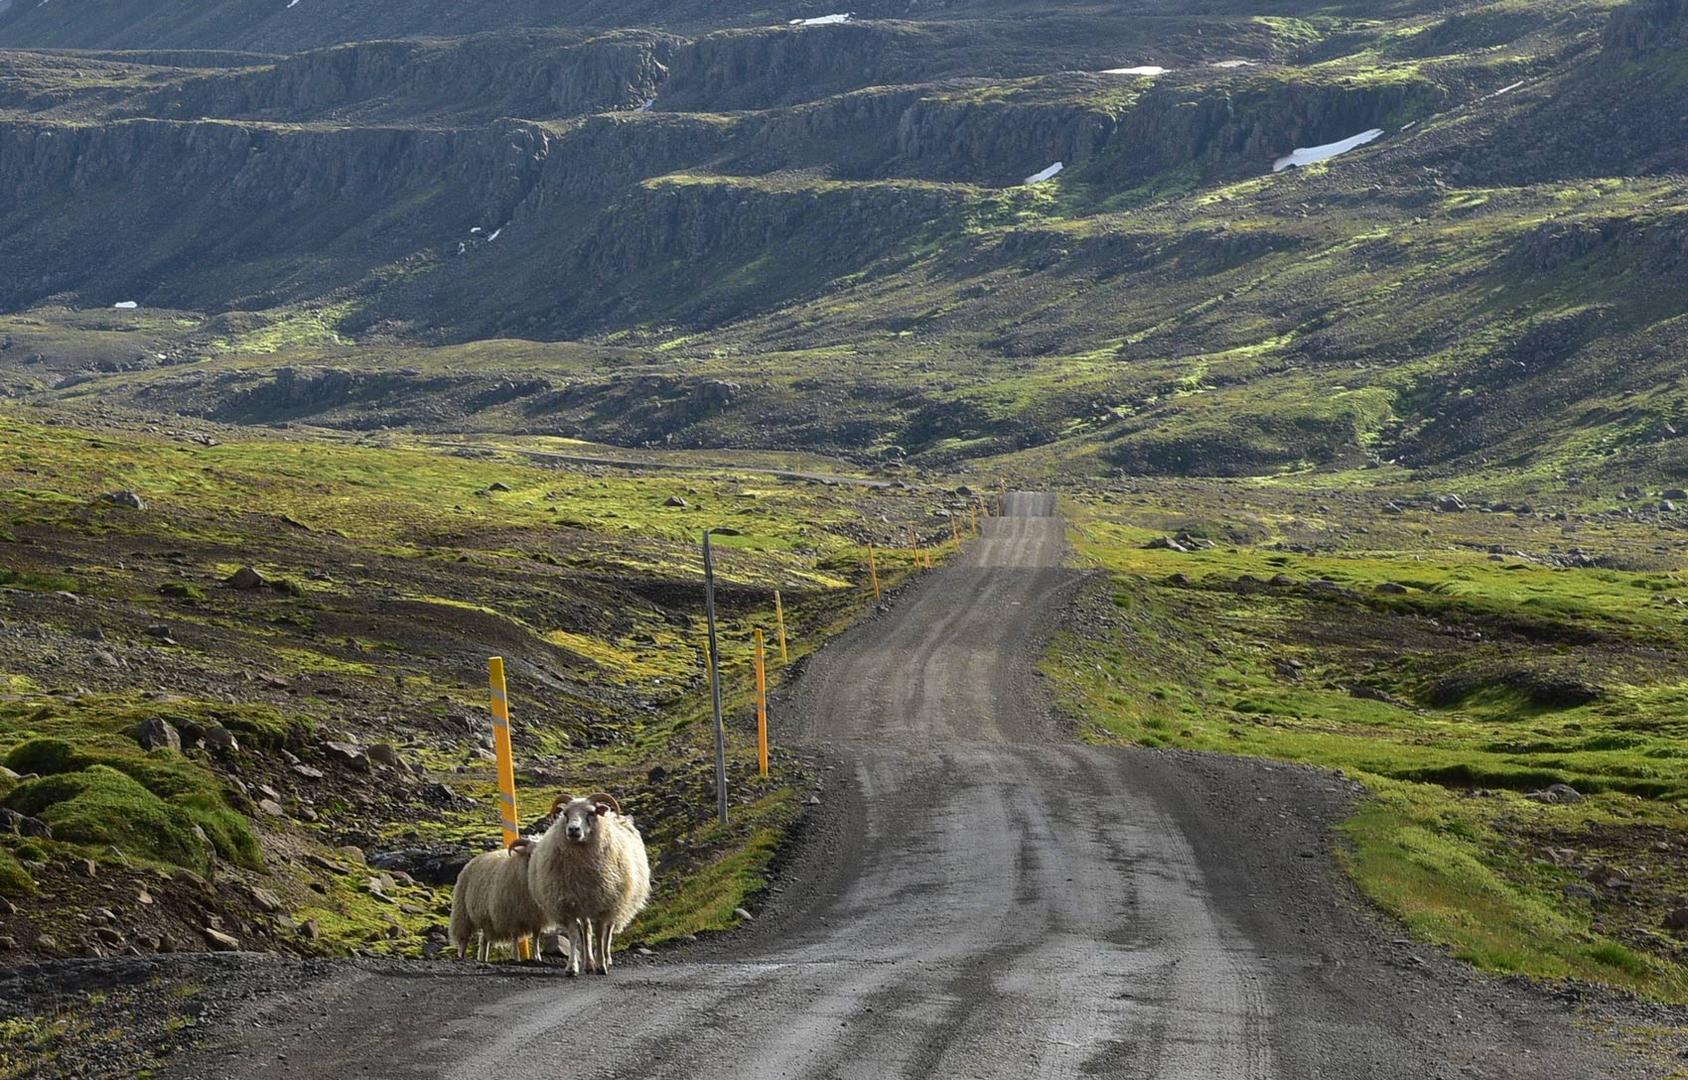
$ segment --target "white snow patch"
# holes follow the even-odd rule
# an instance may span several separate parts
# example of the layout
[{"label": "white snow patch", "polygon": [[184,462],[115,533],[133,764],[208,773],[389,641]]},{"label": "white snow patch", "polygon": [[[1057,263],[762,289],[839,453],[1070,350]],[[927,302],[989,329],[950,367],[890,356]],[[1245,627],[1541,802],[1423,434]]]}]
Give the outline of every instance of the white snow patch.
[{"label": "white snow patch", "polygon": [[479,226],[475,226],[470,228],[469,232],[472,234],[478,234],[482,232],[483,228]]},{"label": "white snow patch", "polygon": [[802,26],[835,25],[850,22],[853,13],[837,13],[811,18],[789,19],[789,25]]},{"label": "white snow patch", "polygon": [[1256,65],[1254,61],[1243,59],[1230,59],[1213,63],[1212,66],[1216,68],[1226,69],[1247,67]]},{"label": "white snow patch", "polygon": [[502,227],[497,229],[487,237],[487,242],[491,242],[496,240],[501,235]]},{"label": "white snow patch", "polygon": [[1064,166],[1062,162],[1057,161],[1044,169],[1025,178],[1022,184],[1032,184],[1046,181],[1053,178],[1063,170]]},{"label": "white snow patch", "polygon": [[1332,158],[1352,149],[1370,142],[1383,135],[1382,129],[1374,128],[1340,141],[1308,148],[1295,148],[1291,154],[1276,160],[1273,164],[1273,172],[1280,172],[1288,168],[1303,166]]},{"label": "white snow patch", "polygon": [[641,113],[645,113],[651,111],[655,103],[656,99],[654,97],[645,101],[638,106],[635,111]]},{"label": "white snow patch", "polygon": [[290,9],[298,4],[300,0],[290,0],[286,6],[286,7]]},{"label": "white snow patch", "polygon": [[1154,76],[1166,73],[1168,69],[1164,67],[1155,65],[1140,65],[1142,66],[1126,67],[1102,70],[1101,74],[1120,75]]},{"label": "white snow patch", "polygon": [[138,303],[134,301],[124,301],[113,304],[113,309],[121,309],[128,310],[138,308]]},{"label": "white snow patch", "polygon": [[1503,95],[1512,91],[1523,85],[1525,81],[1521,80],[1493,92],[1490,97]]}]

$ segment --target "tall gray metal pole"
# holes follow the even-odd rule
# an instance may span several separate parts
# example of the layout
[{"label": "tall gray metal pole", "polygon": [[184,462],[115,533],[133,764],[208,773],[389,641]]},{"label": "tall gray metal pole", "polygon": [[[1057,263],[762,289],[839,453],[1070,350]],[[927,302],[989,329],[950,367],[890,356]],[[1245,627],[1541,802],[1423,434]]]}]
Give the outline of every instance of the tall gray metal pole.
[{"label": "tall gray metal pole", "polygon": [[728,811],[724,729],[718,655],[713,568],[710,529],[703,532],[703,556],[705,580],[710,674],[715,744],[716,781],[719,821],[724,825],[728,819]]}]

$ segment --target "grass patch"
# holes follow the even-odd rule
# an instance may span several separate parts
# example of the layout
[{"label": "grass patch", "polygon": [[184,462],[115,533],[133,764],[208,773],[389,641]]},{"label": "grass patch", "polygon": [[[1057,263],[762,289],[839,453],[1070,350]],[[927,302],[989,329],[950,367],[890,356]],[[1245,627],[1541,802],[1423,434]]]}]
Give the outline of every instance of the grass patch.
[{"label": "grass patch", "polygon": [[[1366,784],[1373,796],[1347,825],[1350,869],[1364,891],[1418,934],[1486,970],[1599,981],[1670,1000],[1688,1000],[1688,975],[1657,927],[1688,876],[1644,850],[1688,841],[1688,778],[1683,747],[1688,686],[1670,658],[1688,645],[1673,576],[1645,570],[1560,569],[1516,557],[1491,560],[1466,515],[1379,514],[1387,495],[1277,482],[1251,485],[1178,485],[1176,493],[1145,490],[1132,499],[1074,501],[1072,537],[1081,554],[1110,572],[1108,592],[1092,601],[1111,629],[1099,639],[1058,638],[1046,667],[1090,739],[1294,760],[1342,770]],[[1545,551],[1560,538],[1553,524],[1506,517],[1486,522],[1518,550]],[[1523,797],[1555,784],[1571,785],[1586,798],[1574,805],[1552,806]],[[1606,865],[1631,867],[1633,896],[1606,895]],[[1194,537],[1183,552],[1145,545],[1175,532]]]}]

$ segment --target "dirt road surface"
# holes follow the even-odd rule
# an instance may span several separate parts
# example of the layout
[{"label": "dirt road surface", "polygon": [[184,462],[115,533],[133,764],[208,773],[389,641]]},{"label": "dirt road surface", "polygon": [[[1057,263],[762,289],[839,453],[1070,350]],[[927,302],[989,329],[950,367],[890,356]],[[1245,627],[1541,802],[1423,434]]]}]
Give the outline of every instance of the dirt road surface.
[{"label": "dirt road surface", "polygon": [[206,1051],[171,1074],[179,1077],[647,1078],[1117,1077],[1192,1080],[1647,1076],[1645,1068],[1618,1059],[1557,1000],[1537,990],[1474,976],[1371,915],[1334,870],[1329,829],[1352,794],[1344,780],[1313,770],[1202,755],[1076,746],[1061,733],[1036,668],[1058,614],[1085,582],[1082,572],[1066,568],[1063,530],[1049,496],[1013,494],[960,561],[930,575],[887,611],[822,649],[779,703],[784,735],[823,748],[841,763],[826,791],[821,823],[789,866],[781,894],[752,926],[716,946],[579,979],[454,964],[351,967],[304,989],[258,1004]]}]

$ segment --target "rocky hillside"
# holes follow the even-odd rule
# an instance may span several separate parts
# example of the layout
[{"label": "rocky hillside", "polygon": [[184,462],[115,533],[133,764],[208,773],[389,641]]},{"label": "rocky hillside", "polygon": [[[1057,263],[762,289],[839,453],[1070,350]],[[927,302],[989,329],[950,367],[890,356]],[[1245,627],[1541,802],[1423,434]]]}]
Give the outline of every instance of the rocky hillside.
[{"label": "rocky hillside", "polygon": [[[808,26],[831,11],[669,3],[613,7],[302,1],[294,6],[187,0],[145,9],[124,0],[0,9],[0,219],[0,386],[17,395],[133,403],[203,416],[586,435],[627,444],[795,446],[938,461],[1035,450],[1064,469],[1236,474],[1393,461],[1421,469],[1675,470],[1682,296],[1687,48],[1679,3],[1400,6],[1389,11],[1055,7],[992,2],[926,9],[894,2]],[[345,371],[349,384],[383,386],[379,399],[323,393],[301,410],[276,371]],[[714,383],[738,387],[719,410],[669,408]],[[628,396],[644,379],[671,390]]]}]

